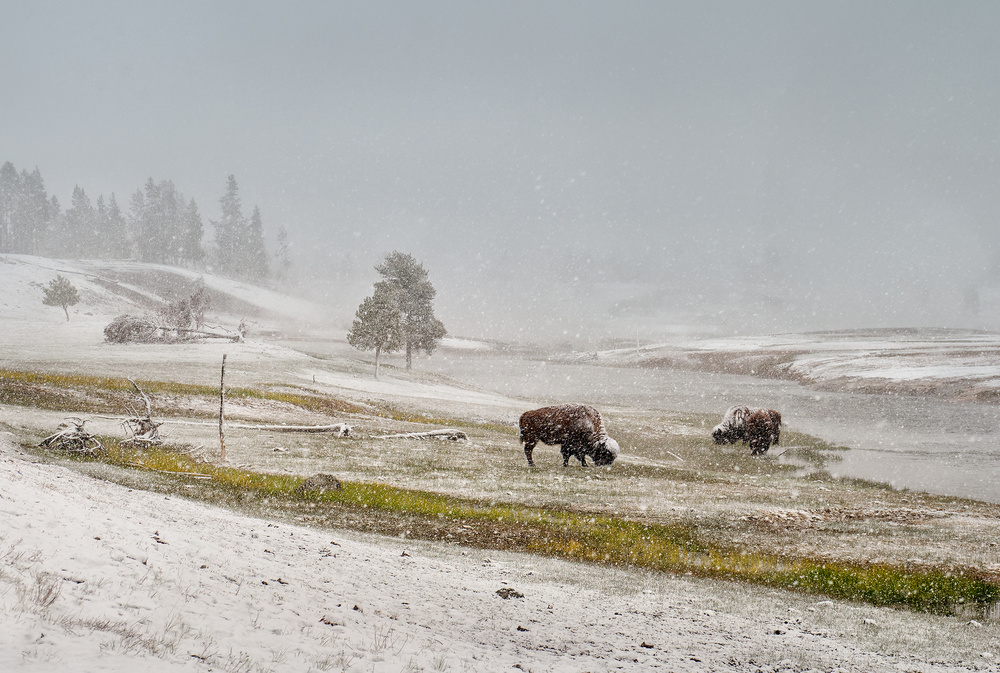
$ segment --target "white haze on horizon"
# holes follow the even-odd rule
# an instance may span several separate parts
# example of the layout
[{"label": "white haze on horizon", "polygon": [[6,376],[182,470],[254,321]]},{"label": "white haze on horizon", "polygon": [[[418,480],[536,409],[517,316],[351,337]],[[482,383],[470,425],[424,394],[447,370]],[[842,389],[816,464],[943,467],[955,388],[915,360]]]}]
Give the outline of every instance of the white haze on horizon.
[{"label": "white haze on horizon", "polygon": [[246,211],[259,204],[271,240],[280,225],[288,230],[301,284],[347,323],[376,276],[372,268],[390,250],[408,251],[425,264],[438,291],[438,314],[455,335],[591,343],[609,337],[655,339],[676,330],[737,333],[887,326],[1000,327],[1000,189],[1000,95],[999,5],[988,3],[637,2],[620,5],[568,2],[298,3],[173,3],[160,7],[108,1],[10,4],[0,31],[0,82],[7,101],[0,111],[0,159],[29,170],[37,166],[65,209],[75,184],[92,196],[115,193],[122,207],[147,178],[168,179],[198,203],[209,234],[228,173],[236,174]]}]

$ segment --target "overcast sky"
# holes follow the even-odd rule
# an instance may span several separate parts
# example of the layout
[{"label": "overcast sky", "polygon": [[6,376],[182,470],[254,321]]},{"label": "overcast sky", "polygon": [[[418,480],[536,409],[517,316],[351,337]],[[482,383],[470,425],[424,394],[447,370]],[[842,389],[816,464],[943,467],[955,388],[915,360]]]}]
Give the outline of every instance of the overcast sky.
[{"label": "overcast sky", "polygon": [[396,248],[423,260],[437,286],[440,311],[451,331],[480,336],[520,315],[536,329],[575,331],[574,315],[655,329],[654,323],[721,324],[728,332],[894,325],[1000,325],[986,287],[1000,280],[1000,39],[1000,2],[512,2],[0,2],[0,160],[40,172],[65,207],[76,184],[92,196],[115,193],[121,205],[149,177],[171,180],[213,220],[229,173],[236,175],[246,209],[259,204],[271,238],[279,225],[287,227],[299,258],[358,281],[346,300],[356,306],[382,255]]}]

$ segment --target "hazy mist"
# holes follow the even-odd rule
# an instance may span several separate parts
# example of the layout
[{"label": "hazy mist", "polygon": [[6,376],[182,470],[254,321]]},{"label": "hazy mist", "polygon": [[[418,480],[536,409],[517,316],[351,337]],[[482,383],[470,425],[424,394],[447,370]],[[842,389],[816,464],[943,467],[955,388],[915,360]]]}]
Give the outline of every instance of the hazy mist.
[{"label": "hazy mist", "polygon": [[451,333],[464,336],[560,340],[584,347],[612,335],[654,339],[678,331],[758,332],[878,326],[1000,327],[1000,40],[1000,4],[989,2],[398,2],[174,2],[151,5],[128,2],[5,2],[0,23],[0,160],[40,172],[64,207],[75,184],[92,196],[115,193],[122,205],[147,178],[169,179],[198,203],[210,234],[228,173],[236,174],[246,208],[259,204],[270,239],[283,224],[290,233],[301,285],[347,323],[376,278],[372,267],[394,248],[412,254],[425,263],[438,290],[437,312]]}]

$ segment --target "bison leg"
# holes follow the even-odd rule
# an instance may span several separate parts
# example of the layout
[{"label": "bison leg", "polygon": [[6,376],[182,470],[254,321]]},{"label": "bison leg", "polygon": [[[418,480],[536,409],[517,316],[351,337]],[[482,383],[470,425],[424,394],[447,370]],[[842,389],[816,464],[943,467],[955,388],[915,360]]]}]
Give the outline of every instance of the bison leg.
[{"label": "bison leg", "polygon": [[568,461],[570,457],[576,457],[581,463],[581,467],[587,467],[585,450],[580,445],[575,442],[569,442],[562,445],[562,453],[564,460],[564,467],[568,466]]},{"label": "bison leg", "polygon": [[573,442],[568,442],[561,445],[561,452],[563,459],[563,466],[567,468],[570,457],[575,456],[579,459],[582,454]]},{"label": "bison leg", "polygon": [[537,443],[533,441],[529,441],[524,444],[524,452],[529,466],[534,466],[532,458],[533,449]]}]

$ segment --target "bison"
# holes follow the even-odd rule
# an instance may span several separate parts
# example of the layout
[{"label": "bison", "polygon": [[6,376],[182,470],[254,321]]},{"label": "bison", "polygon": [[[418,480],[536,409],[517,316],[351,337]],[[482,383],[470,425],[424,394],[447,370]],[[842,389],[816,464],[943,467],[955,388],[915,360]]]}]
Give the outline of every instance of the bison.
[{"label": "bison", "polygon": [[771,445],[778,445],[780,438],[781,415],[777,410],[753,408],[744,405],[732,407],[727,411],[721,423],[713,429],[712,434],[713,439],[716,444],[727,444],[741,441],[750,445],[752,454],[765,454]]},{"label": "bison", "polygon": [[550,445],[560,444],[564,467],[568,466],[569,457],[574,456],[580,461],[582,467],[587,467],[586,457],[590,456],[596,466],[609,465],[618,457],[619,447],[616,441],[607,436],[600,413],[591,406],[579,404],[565,404],[541,408],[526,412],[519,418],[520,438],[524,445],[524,452],[529,466],[533,466],[532,452],[538,442]]}]

